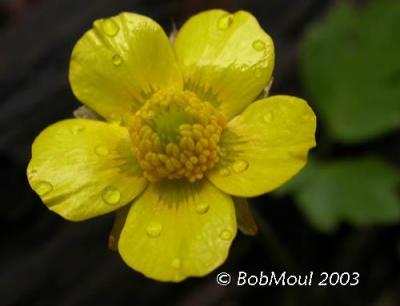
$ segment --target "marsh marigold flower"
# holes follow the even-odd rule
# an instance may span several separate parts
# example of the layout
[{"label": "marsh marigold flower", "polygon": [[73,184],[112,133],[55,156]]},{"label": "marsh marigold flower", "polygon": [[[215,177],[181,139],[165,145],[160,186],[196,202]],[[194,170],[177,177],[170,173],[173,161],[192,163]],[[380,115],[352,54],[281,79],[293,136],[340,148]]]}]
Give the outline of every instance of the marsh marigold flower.
[{"label": "marsh marigold flower", "polygon": [[85,33],[75,46],[71,57],[69,77],[73,92],[82,103],[99,115],[98,120],[77,118],[61,121],[46,128],[35,140],[32,147],[32,158],[28,167],[29,183],[49,209],[69,220],[80,221],[117,210],[112,243],[129,266],[151,278],[164,281],[180,281],[190,276],[204,276],[224,262],[238,227],[248,234],[254,234],[255,229],[245,198],[257,196],[275,189],[293,176],[305,165],[309,149],[315,145],[316,120],[313,112],[304,100],[288,96],[275,96],[264,98],[263,91],[270,82],[274,65],[274,49],[272,40],[261,28],[253,16],[243,10],[232,15],[222,10],[211,10],[195,15],[186,22],[171,42],[158,24],[150,18],[132,13],[123,13],[114,17],[95,21],[92,29]]}]

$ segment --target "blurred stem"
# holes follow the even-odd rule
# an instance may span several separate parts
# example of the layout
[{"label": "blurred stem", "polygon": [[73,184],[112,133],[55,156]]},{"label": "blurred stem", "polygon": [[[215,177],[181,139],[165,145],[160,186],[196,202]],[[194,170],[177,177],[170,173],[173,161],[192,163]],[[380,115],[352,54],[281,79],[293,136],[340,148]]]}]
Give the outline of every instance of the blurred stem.
[{"label": "blurred stem", "polygon": [[274,231],[272,227],[266,222],[265,218],[261,216],[258,210],[253,207],[253,214],[256,222],[259,228],[259,239],[265,251],[270,257],[273,262],[289,272],[289,273],[293,273],[299,270],[288,250],[282,242]]}]

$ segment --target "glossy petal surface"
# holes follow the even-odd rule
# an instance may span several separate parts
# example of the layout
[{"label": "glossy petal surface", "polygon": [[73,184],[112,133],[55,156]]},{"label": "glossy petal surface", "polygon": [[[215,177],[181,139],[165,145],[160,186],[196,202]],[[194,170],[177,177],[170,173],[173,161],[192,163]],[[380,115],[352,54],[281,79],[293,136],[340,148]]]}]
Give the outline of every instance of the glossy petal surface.
[{"label": "glossy petal surface", "polygon": [[207,274],[224,262],[226,258],[232,241],[236,234],[236,220],[234,207],[231,197],[223,193],[205,180],[199,183],[187,183],[180,181],[167,181],[152,185],[133,203],[120,236],[118,248],[122,257],[129,266],[151,278],[163,281],[180,281],[190,276],[202,276]]},{"label": "glossy petal surface", "polygon": [[107,213],[129,203],[145,188],[146,182],[133,154],[129,135],[125,128],[98,121],[79,119],[72,119],[58,122],[45,129],[35,140],[32,147],[32,158],[28,167],[28,178],[31,186],[41,198],[48,208],[69,220],[79,221]]},{"label": "glossy petal surface", "polygon": [[123,13],[114,17],[95,21],[92,29],[85,33],[75,46],[71,57],[69,78],[74,93],[77,98],[109,121],[122,122],[129,120],[129,115],[140,107],[149,96],[156,90],[162,88],[182,88],[181,76],[175,62],[173,51],[163,30],[158,24],[149,18],[137,14]]},{"label": "glossy petal surface", "polygon": [[232,15],[222,10],[211,10],[196,15],[189,19],[178,33],[175,43],[176,55],[184,77],[185,88],[196,92],[201,98],[214,104],[229,118],[239,113],[260,94],[270,81],[274,65],[274,48],[272,40],[262,29],[255,18],[248,12],[240,11]]},{"label": "glossy petal surface", "polygon": [[316,128],[316,119],[312,110],[304,100],[295,97],[285,96],[275,96],[257,101],[252,104],[241,114],[230,121],[221,136],[221,159],[218,165],[209,173],[208,178],[221,190],[231,195],[247,197],[260,195],[276,188],[294,176],[306,163],[309,149],[315,146],[314,136]]}]

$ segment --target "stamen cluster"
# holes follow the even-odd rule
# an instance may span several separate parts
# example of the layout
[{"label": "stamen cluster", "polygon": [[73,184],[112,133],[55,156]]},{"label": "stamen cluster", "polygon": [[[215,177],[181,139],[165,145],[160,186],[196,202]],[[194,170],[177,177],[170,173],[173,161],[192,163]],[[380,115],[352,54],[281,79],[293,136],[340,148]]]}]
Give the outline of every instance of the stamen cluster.
[{"label": "stamen cluster", "polygon": [[162,179],[177,179],[186,178],[191,182],[202,179],[205,173],[218,162],[220,150],[218,144],[225,121],[223,115],[216,110],[209,102],[202,101],[193,93],[189,91],[179,91],[170,90],[155,92],[140,110],[136,112],[130,131],[134,146],[137,159],[144,172],[145,177],[152,182]]}]

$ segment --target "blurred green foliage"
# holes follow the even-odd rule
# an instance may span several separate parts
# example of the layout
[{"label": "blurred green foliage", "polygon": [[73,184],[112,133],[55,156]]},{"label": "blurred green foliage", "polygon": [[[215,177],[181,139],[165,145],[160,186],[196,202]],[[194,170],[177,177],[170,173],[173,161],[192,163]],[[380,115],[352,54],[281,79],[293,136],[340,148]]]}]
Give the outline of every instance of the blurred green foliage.
[{"label": "blurred green foliage", "polygon": [[319,155],[320,149],[313,152],[313,159],[297,177],[279,190],[277,194],[289,192],[293,195],[298,206],[312,226],[323,232],[333,232],[343,222],[358,226],[394,223],[400,221],[400,198],[398,192],[400,177],[398,169],[378,157],[354,155],[350,158],[342,159],[335,159],[334,150],[337,143],[345,144],[348,149],[367,142],[371,143],[380,136],[400,127],[400,1],[389,0],[370,1],[366,7],[355,8],[348,2],[342,2],[333,8],[323,21],[310,27],[305,36],[300,57],[301,75],[305,90],[313,107],[317,114],[320,129],[319,142],[328,145],[324,149],[324,159]]},{"label": "blurred green foliage", "polygon": [[335,230],[342,220],[357,225],[380,224],[398,222],[400,218],[400,199],[396,193],[400,178],[397,171],[380,159],[372,157],[359,157],[359,158],[321,162],[315,161],[310,163],[301,174],[289,183],[285,188],[294,193],[295,198],[298,205],[310,223],[321,231],[328,232]]},{"label": "blurred green foliage", "polygon": [[380,135],[400,126],[400,11],[400,1],[395,0],[370,1],[367,7],[357,10],[347,2],[343,2],[332,10],[327,18],[322,23],[313,25],[306,34],[301,55],[301,72],[304,85],[324,125],[335,140],[345,143],[358,143]]}]

